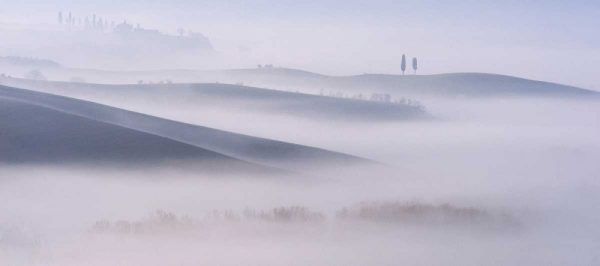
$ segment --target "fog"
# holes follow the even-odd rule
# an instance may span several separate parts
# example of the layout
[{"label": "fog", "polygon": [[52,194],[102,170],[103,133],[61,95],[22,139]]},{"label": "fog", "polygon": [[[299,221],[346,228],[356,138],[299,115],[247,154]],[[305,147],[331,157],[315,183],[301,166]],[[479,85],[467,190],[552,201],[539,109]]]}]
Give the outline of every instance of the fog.
[{"label": "fog", "polygon": [[[3,166],[0,197],[2,217],[1,260],[6,264],[78,265],[84,263],[95,265],[118,264],[131,265],[264,264],[344,264],[353,265],[398,263],[436,265],[458,264],[513,265],[542,264],[594,264],[598,262],[598,196],[599,186],[595,179],[598,172],[600,110],[594,101],[545,99],[441,100],[428,103],[428,110],[441,119],[421,122],[340,122],[335,124],[313,120],[271,116],[251,112],[245,117],[215,111],[211,116],[191,116],[176,112],[161,111],[134,103],[130,108],[177,120],[350,153],[384,162],[393,168],[380,170],[354,168],[351,174],[297,177],[269,177],[219,174],[207,175],[165,166],[127,169],[81,166]],[[437,214],[443,223],[418,216],[415,221],[373,218],[341,219],[338,212],[367,203],[432,206],[448,204],[454,208],[472,209],[486,213],[485,219],[460,218],[451,223],[447,213]],[[323,220],[252,220],[242,214],[248,210],[268,212],[275,208],[299,206],[324,216]],[[155,215],[159,209],[177,216],[175,222]],[[139,229],[122,229],[124,220],[138,225]],[[96,225],[104,220],[114,227],[99,230]]]},{"label": "fog", "polygon": [[[587,1],[572,1],[568,4],[551,1],[464,1],[456,4],[439,1],[168,1],[53,1],[26,0],[1,4],[0,14],[0,265],[600,265],[600,163],[600,81],[595,72],[600,55],[596,31],[598,4]],[[400,67],[403,55],[409,60],[405,75]],[[415,56],[419,67],[410,64]]]}]

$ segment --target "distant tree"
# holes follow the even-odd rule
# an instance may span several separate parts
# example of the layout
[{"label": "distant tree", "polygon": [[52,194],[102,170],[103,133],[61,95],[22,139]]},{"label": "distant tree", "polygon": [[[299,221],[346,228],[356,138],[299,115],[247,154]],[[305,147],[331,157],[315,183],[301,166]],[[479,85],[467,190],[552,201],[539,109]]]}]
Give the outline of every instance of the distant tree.
[{"label": "distant tree", "polygon": [[417,59],[416,57],[412,59],[412,67],[414,71],[415,75],[417,73],[418,65]]},{"label": "distant tree", "polygon": [[401,66],[402,74],[404,75],[406,68],[406,58],[404,54],[402,56]]},{"label": "distant tree", "polygon": [[59,12],[58,15],[58,20],[59,24],[63,24],[63,17],[62,12]]},{"label": "distant tree", "polygon": [[179,35],[181,37],[185,36],[184,35],[185,31],[184,29],[180,27],[180,29],[179,27],[177,31]]},{"label": "distant tree", "polygon": [[73,20],[72,14],[70,11],[68,14],[67,24],[70,25],[72,24]]},{"label": "distant tree", "polygon": [[260,63],[259,65],[258,63],[257,68],[261,69],[263,67]]}]

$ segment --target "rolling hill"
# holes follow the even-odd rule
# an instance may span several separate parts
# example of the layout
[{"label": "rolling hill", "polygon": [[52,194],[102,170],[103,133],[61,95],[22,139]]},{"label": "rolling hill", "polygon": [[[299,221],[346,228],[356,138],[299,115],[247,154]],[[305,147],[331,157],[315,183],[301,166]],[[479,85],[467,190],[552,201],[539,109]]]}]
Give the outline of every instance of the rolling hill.
[{"label": "rolling hill", "polygon": [[470,97],[496,97],[500,96],[511,97],[542,97],[546,96],[555,97],[598,97],[600,93],[593,91],[566,85],[540,81],[531,80],[509,76],[493,74],[479,73],[455,73],[453,74],[423,75],[409,75],[405,76],[395,75],[378,75],[368,74],[357,76],[339,78],[332,83],[345,87],[355,89],[366,85],[371,86],[375,89],[382,90],[388,92],[398,92],[410,95],[443,96],[448,96],[455,97],[459,96]]},{"label": "rolling hill", "polygon": [[81,77],[89,82],[114,84],[135,83],[140,80],[157,82],[163,80],[171,80],[177,83],[243,83],[250,86],[255,86],[315,93],[320,90],[351,94],[360,93],[389,93],[396,98],[403,97],[514,97],[598,97],[599,92],[562,84],[527,79],[504,75],[481,73],[458,73],[427,75],[404,75],[368,74],[349,76],[329,76],[301,70],[282,68],[271,68],[203,71],[186,70],[129,71],[123,72],[86,69],[55,68],[47,70],[49,76],[54,80],[68,80],[73,77]]},{"label": "rolling hill", "polygon": [[427,75],[404,75],[366,74],[351,76],[328,76],[299,70],[280,68],[273,69],[260,69],[228,70],[199,73],[197,76],[233,82],[243,82],[277,88],[291,88],[295,87],[314,90],[319,89],[349,93],[389,93],[397,97],[425,97],[429,96],[440,97],[545,97],[596,97],[600,96],[598,92],[561,84],[532,80],[504,75],[481,73],[458,73]]},{"label": "rolling hill", "polygon": [[117,85],[86,84],[80,83],[39,81],[11,78],[6,78],[2,80],[6,85],[40,91],[113,105],[112,100],[116,98],[121,99],[125,97],[131,102],[148,103],[169,103],[181,107],[181,103],[226,110],[237,110],[241,109],[261,112],[269,114],[284,114],[289,116],[316,119],[354,120],[373,121],[401,121],[426,119],[431,118],[421,106],[379,101],[364,100],[322,96],[265,89],[238,85],[218,84],[193,84]]},{"label": "rolling hill", "polygon": [[371,164],[372,162],[361,158],[312,147],[243,135],[205,127],[177,122],[90,102],[60,96],[14,88],[0,86],[0,98],[2,102],[0,132],[2,132],[2,160],[6,162],[30,162],[60,160],[83,160],[94,161],[98,159],[109,161],[145,161],[196,158],[223,159],[248,162],[256,165],[308,172],[321,166],[342,166],[351,163],[359,163]]},{"label": "rolling hill", "polygon": [[253,172],[261,170],[268,171],[267,167],[252,164],[208,150],[162,137],[63,112],[44,106],[10,97],[0,96],[0,163],[13,164],[81,164],[135,166],[160,164],[167,163],[175,164],[179,163],[202,164],[198,169],[209,170],[227,169]]}]

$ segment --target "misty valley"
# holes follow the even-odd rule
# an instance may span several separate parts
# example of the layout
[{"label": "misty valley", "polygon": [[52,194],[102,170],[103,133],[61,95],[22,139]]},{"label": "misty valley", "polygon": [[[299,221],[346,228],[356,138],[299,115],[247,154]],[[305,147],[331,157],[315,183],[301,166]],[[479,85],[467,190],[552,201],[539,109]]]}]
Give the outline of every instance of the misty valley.
[{"label": "misty valley", "polygon": [[[524,52],[522,61],[537,70],[502,71],[465,59],[460,66],[450,62],[455,51],[407,45],[384,51],[385,41],[397,41],[392,33],[423,37],[424,42],[434,37],[402,26],[387,15],[386,9],[399,10],[401,6],[376,0],[359,15],[357,3],[278,3],[260,4],[178,1],[167,4],[156,1],[124,1],[122,10],[98,1],[77,4],[59,0],[47,5],[35,0],[7,5],[13,14],[0,10],[0,265],[596,265],[600,264],[600,86],[564,81],[558,71],[534,72],[547,66]],[[377,51],[353,52],[352,36],[367,30]],[[436,2],[434,9],[459,22],[457,10]],[[40,7],[35,20],[29,21],[15,14],[31,6]],[[365,22],[364,27],[342,27],[349,17]],[[372,15],[399,27],[392,29],[367,19]],[[479,60],[498,65],[497,56],[478,54]],[[433,32],[444,22],[435,20],[422,25]],[[428,15],[431,10],[415,3],[415,11]],[[324,21],[320,29],[302,16]],[[464,34],[482,34],[474,28],[463,28]],[[504,44],[509,50],[526,39]],[[319,12],[333,12],[329,19],[318,16]],[[469,40],[478,50],[488,46]],[[482,4],[480,11],[491,12],[492,7]],[[220,26],[227,22],[239,29]],[[338,6],[353,7],[336,12]],[[590,74],[589,84],[597,82]]]}]

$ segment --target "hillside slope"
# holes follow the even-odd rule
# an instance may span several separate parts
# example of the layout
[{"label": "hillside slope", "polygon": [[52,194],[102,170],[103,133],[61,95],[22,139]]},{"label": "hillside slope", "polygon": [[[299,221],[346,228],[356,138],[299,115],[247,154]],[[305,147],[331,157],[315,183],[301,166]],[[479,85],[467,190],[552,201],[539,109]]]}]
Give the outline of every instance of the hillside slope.
[{"label": "hillside slope", "polygon": [[405,76],[395,75],[375,75],[369,74],[356,76],[337,78],[332,82],[341,86],[355,89],[367,85],[374,87],[372,88],[390,92],[398,92],[413,95],[448,96],[484,97],[507,96],[511,97],[528,96],[584,97],[589,96],[598,97],[600,93],[588,90],[571,86],[547,82],[531,80],[509,76],[492,74],[478,73],[455,73],[453,74],[423,75],[409,75]]},{"label": "hillside slope", "polygon": [[427,119],[431,118],[421,106],[387,102],[323,96],[266,89],[236,85],[220,84],[168,84],[146,85],[110,85],[39,81],[10,78],[5,78],[3,83],[10,86],[45,92],[70,97],[113,105],[114,99],[121,99],[125,97],[133,103],[160,103],[168,107],[169,102],[179,108],[183,107],[180,103],[202,107],[209,107],[215,110],[244,110],[262,112],[268,114],[283,114],[294,117],[313,119],[359,120],[366,121],[399,121]]},{"label": "hillside slope", "polygon": [[496,97],[500,96],[511,97],[600,97],[598,92],[561,84],[532,80],[504,75],[481,73],[458,73],[427,75],[403,75],[369,74],[350,76],[328,76],[315,73],[289,69],[247,69],[245,70],[228,70],[208,72],[203,72],[197,75],[206,79],[215,78],[229,82],[240,81],[253,84],[259,84],[264,86],[286,88],[295,87],[314,90],[321,89],[351,93],[366,93],[370,92],[379,93],[385,92],[397,97],[402,96],[414,97],[423,96],[456,97]]},{"label": "hillside slope", "polygon": [[166,138],[130,129],[59,111],[48,107],[2,95],[0,99],[0,163],[13,164],[73,164],[118,165],[130,167],[136,167],[144,165],[173,164],[192,165],[199,170],[210,171],[220,170],[253,171],[272,171],[266,167],[252,164],[208,150],[203,149]]},{"label": "hillside slope", "polygon": [[[268,166],[309,172],[317,166],[338,166],[350,163],[371,163],[370,161],[353,156],[311,147],[272,140],[248,136],[205,127],[182,123],[94,103],[65,97],[19,89],[0,86],[0,97],[10,100],[24,102],[70,114],[162,137],[242,160]],[[9,109],[3,110],[4,116],[11,116],[12,111]],[[22,119],[24,118],[12,115],[13,119]]]},{"label": "hillside slope", "polygon": [[[190,70],[122,71],[108,71],[88,69],[55,68],[45,70],[48,77],[54,80],[68,80],[74,77],[79,77],[93,83],[128,84],[136,83],[140,80],[156,82],[163,80],[171,80],[177,83],[243,83],[247,85],[277,89],[296,90],[313,93],[320,90],[350,93],[386,92],[398,97],[432,96],[451,97],[495,97],[499,96],[514,97],[598,97],[599,92],[561,84],[539,81],[504,75],[481,73],[460,73],[425,75],[402,75],[368,74],[349,76],[330,76],[296,69],[276,68],[217,70],[202,71]],[[23,73],[14,73],[17,77]]]}]

